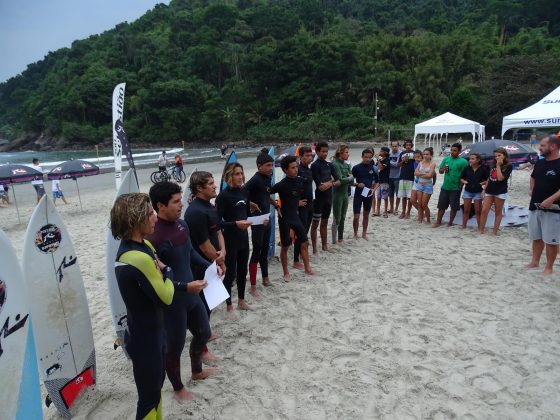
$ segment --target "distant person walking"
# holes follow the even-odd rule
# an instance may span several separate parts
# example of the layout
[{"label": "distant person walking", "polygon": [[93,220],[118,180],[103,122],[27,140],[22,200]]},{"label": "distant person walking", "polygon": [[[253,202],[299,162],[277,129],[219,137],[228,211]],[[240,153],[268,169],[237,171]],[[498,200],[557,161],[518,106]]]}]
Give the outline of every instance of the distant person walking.
[{"label": "distant person walking", "polygon": [[538,149],[538,142],[537,138],[535,134],[532,134],[530,137],[530,147],[533,149]]},{"label": "distant person walking", "polygon": [[56,200],[61,198],[64,203],[64,204],[68,204],[67,200],[66,200],[61,187],[60,184],[60,180],[52,180],[51,185],[52,192],[53,198],[53,203],[56,204]]},{"label": "distant person walking", "polygon": [[530,193],[531,197],[529,211],[529,222],[528,227],[529,237],[532,242],[532,259],[526,268],[535,268],[539,267],[542,252],[546,249],[546,262],[543,275],[552,275],[554,262],[559,252],[560,234],[560,138],[556,136],[549,136],[542,139],[539,146],[539,151],[544,158],[536,162],[530,181]]},{"label": "distant person walking", "polygon": [[[31,185],[32,185],[36,192],[36,197],[37,203],[39,202],[43,195],[45,195],[44,183],[42,178],[35,180],[31,181]],[[40,166],[40,162],[38,158],[33,158],[31,167],[36,170],[42,173],[43,173],[42,167]]]},{"label": "distant person walking", "polygon": [[483,201],[480,221],[479,232],[484,235],[487,218],[493,204],[494,205],[495,219],[492,234],[496,236],[501,224],[503,207],[507,197],[508,185],[508,180],[512,171],[512,165],[509,163],[507,150],[503,148],[499,148],[494,151],[494,166],[491,170],[486,187],[485,194]]}]

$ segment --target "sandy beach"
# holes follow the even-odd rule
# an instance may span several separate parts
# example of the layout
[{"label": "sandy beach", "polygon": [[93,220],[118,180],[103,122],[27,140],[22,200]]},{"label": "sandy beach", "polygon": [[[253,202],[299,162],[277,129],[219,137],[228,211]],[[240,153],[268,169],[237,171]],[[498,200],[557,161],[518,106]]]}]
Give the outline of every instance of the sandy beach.
[{"label": "sandy beach", "polygon": [[[253,311],[240,313],[239,322],[228,321],[224,304],[212,313],[211,326],[223,336],[208,347],[221,358],[217,375],[202,382],[185,381],[197,400],[181,405],[172,398],[172,386],[166,380],[163,390],[164,417],[170,419],[489,419],[560,419],[560,266],[556,265],[553,277],[543,278],[540,270],[524,271],[531,254],[526,227],[502,229],[498,237],[482,236],[468,229],[423,226],[412,220],[371,218],[368,241],[351,239],[351,204],[346,217],[345,244],[332,247],[333,253],[321,253],[312,259],[312,266],[319,275],[311,277],[293,269],[293,282],[284,284],[279,259],[273,259],[269,273],[274,286],[263,291],[264,299],[258,303],[248,295]],[[81,401],[76,418],[99,419],[134,419],[136,396],[131,365],[121,350],[113,351],[114,331],[111,321],[105,276],[105,233],[115,190],[114,173],[79,179],[83,210],[79,206],[74,181],[62,181],[62,187],[70,204],[58,206],[75,244],[88,296],[97,356],[97,387]],[[10,238],[20,257],[26,225],[34,208],[34,191],[29,184],[15,186],[22,222],[18,224],[14,205],[0,209],[0,226]],[[527,207],[530,172],[514,170],[508,203]],[[220,179],[223,160],[197,165]],[[138,171],[142,192],[148,192],[150,168]],[[248,179],[255,171],[254,158],[241,158]],[[433,215],[444,176],[439,177],[430,205]],[[188,351],[183,353],[183,379],[190,377]],[[53,405],[43,410],[46,419],[60,418]],[[361,148],[351,148],[350,163],[359,163]],[[44,184],[50,195],[50,181]]]}]

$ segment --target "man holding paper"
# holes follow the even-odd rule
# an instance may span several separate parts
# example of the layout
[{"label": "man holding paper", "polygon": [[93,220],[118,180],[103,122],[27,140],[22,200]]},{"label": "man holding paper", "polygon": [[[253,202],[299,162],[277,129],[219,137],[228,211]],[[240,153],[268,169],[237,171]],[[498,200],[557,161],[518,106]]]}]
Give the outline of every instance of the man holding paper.
[{"label": "man holding paper", "polygon": [[[252,222],[251,229],[252,251],[249,264],[250,292],[256,300],[260,300],[261,296],[256,286],[257,266],[260,265],[263,286],[267,287],[271,285],[268,273],[268,254],[271,231],[268,219],[267,217],[261,224],[261,219],[247,219]],[[256,159],[257,171],[249,181],[243,186],[249,195],[251,211],[251,216],[262,216],[270,213],[270,208],[271,202],[270,195],[271,179],[274,162],[272,157],[267,153],[261,152]]]},{"label": "man holding paper", "polygon": [[353,210],[354,216],[353,221],[354,239],[358,239],[359,217],[363,205],[362,234],[362,238],[367,240],[367,232],[369,217],[372,205],[372,198],[378,186],[378,176],[372,164],[373,156],[373,151],[369,149],[362,150],[362,163],[355,165],[352,169],[352,173],[355,179],[356,185],[353,201]]},{"label": "man holding paper", "polygon": [[157,220],[153,233],[147,237],[155,248],[162,262],[172,269],[176,280],[187,283],[187,293],[175,294],[172,303],[164,312],[164,323],[166,331],[166,345],[165,368],[168,377],[173,387],[175,399],[179,402],[194,399],[182,384],[180,369],[180,357],[185,345],[187,328],[193,336],[189,350],[191,361],[192,380],[204,379],[213,373],[213,369],[202,369],[203,353],[211,333],[207,312],[199,294],[208,284],[203,280],[194,280],[190,264],[197,264],[205,269],[211,264],[193,249],[187,224],[180,219],[182,207],[181,188],[178,184],[166,181],[155,183],[151,188],[149,192],[151,203],[157,214]]},{"label": "man holding paper", "polygon": [[281,241],[281,251],[280,258],[283,270],[284,277],[284,281],[288,282],[292,280],[288,268],[288,249],[291,244],[290,230],[293,230],[297,239],[301,241],[301,254],[304,265],[305,273],[309,275],[315,275],[314,271],[310,268],[308,248],[308,240],[306,230],[299,216],[298,211],[299,207],[304,207],[310,205],[307,201],[305,193],[305,188],[302,179],[298,177],[298,166],[296,157],[288,155],[281,160],[281,167],[286,176],[285,178],[271,188],[271,194],[278,193],[282,204],[278,212],[278,222]]}]

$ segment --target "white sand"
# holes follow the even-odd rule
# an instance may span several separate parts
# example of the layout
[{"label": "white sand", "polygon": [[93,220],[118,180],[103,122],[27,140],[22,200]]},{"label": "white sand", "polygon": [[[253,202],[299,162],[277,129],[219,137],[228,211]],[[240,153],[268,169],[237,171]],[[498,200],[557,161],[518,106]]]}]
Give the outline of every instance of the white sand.
[{"label": "white sand", "polygon": [[[270,266],[274,287],[264,290],[265,299],[259,304],[247,296],[255,311],[240,314],[239,322],[228,322],[223,305],[212,316],[212,328],[224,335],[209,348],[223,358],[217,376],[198,383],[184,381],[198,399],[182,406],[172,399],[172,388],[167,380],[163,389],[165,418],[283,419],[364,418],[410,419],[421,418],[560,418],[560,266],[552,278],[543,278],[538,271],[525,272],[522,268],[531,256],[526,228],[505,228],[497,238],[452,228],[433,229],[410,220],[371,218],[369,241],[351,239],[351,205],[346,219],[346,245],[334,247],[334,254],[322,253],[311,262],[318,275],[312,279],[293,269],[294,281],[288,285],[281,281],[281,266],[275,259]],[[136,395],[131,366],[120,350],[113,351],[114,333],[110,318],[104,267],[104,234],[114,193],[112,173],[80,180],[84,213],[79,211],[72,181],[62,183],[71,205],[59,206],[76,246],[88,296],[97,352],[98,386],[78,407],[78,418],[134,418]],[[16,186],[24,225],[15,225],[15,208],[0,209],[0,227],[5,230],[20,254],[24,232],[33,207],[32,186]],[[529,172],[515,171],[510,196],[510,204],[527,205]],[[203,166],[219,177],[223,162],[213,162]],[[141,170],[141,191],[149,189],[148,170]],[[183,356],[183,378],[189,378],[188,351]],[[43,412],[48,420],[59,417],[53,406]],[[249,173],[253,173],[253,159],[242,159]],[[441,177],[430,205],[435,210]],[[353,148],[350,160],[359,163],[359,152]]]}]

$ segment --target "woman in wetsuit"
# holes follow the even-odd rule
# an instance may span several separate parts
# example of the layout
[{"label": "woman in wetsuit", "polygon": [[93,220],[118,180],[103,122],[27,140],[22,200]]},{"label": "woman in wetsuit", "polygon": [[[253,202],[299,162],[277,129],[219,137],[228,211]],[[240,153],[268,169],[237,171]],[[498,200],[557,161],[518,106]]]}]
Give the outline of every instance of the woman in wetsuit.
[{"label": "woman in wetsuit", "polygon": [[171,304],[175,291],[181,293],[187,290],[187,283],[173,281],[173,273],[171,268],[164,265],[158,258],[152,245],[143,238],[153,232],[156,218],[148,195],[142,193],[122,194],[115,202],[111,211],[111,230],[114,237],[122,240],[117,255],[115,269],[120,292],[127,309],[127,330],[125,334],[125,346],[133,364],[133,372],[138,394],[136,419],[161,419],[161,390],[165,376],[164,362],[165,358],[165,349],[163,315],[163,308]]},{"label": "woman in wetsuit", "polygon": [[250,213],[250,203],[248,192],[242,188],[245,179],[242,165],[238,163],[231,163],[225,167],[223,178],[228,186],[216,197],[216,205],[218,217],[221,222],[226,250],[225,264],[227,268],[224,284],[230,296],[227,302],[227,310],[232,319],[236,318],[233,312],[233,307],[231,299],[231,291],[234,279],[237,281],[238,299],[238,309],[243,310],[251,309],[245,300],[245,290],[249,256],[249,242],[247,228],[251,225],[247,220]]}]

